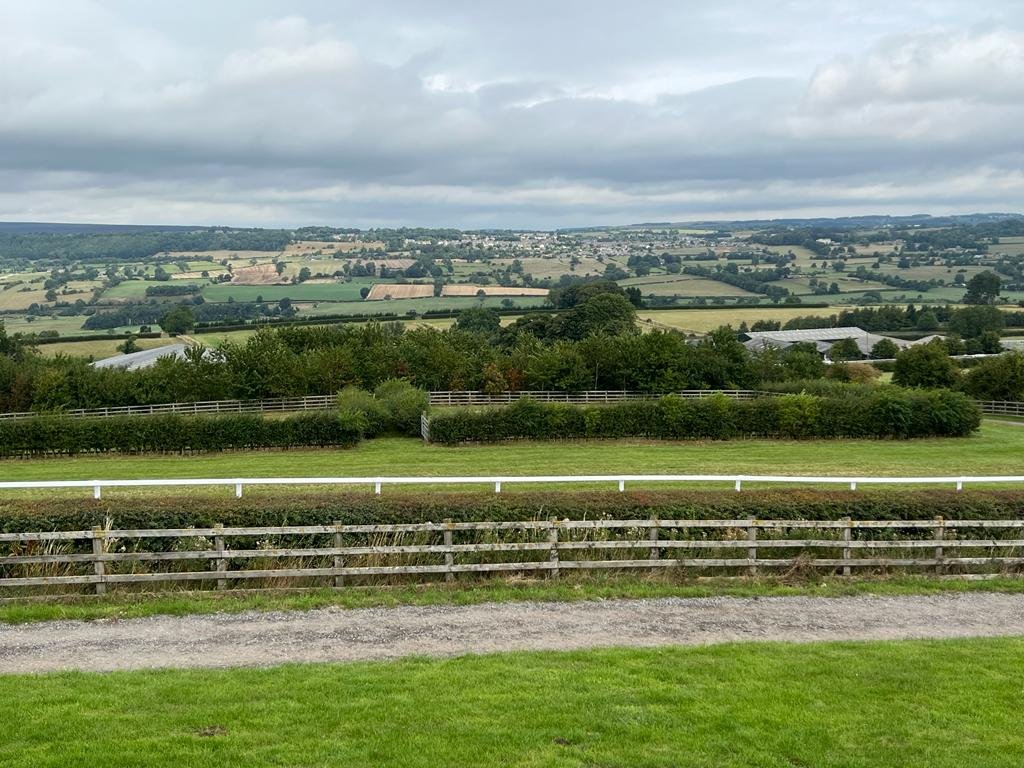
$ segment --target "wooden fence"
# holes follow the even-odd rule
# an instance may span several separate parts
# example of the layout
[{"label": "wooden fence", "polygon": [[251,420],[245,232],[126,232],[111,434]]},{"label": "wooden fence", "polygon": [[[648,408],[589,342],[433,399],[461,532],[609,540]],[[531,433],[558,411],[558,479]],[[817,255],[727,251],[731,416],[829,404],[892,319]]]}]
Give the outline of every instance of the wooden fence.
[{"label": "wooden fence", "polygon": [[[461,406],[480,406],[509,404],[523,397],[529,397],[537,401],[576,404],[597,404],[657,398],[670,394],[689,399],[721,394],[736,399],[746,399],[777,394],[772,392],[734,389],[714,390],[682,390],[670,393],[649,393],[625,390],[595,390],[578,392],[544,391],[505,392],[492,394],[480,391],[435,391],[428,393],[430,404],[438,407]],[[50,414],[84,418],[103,418],[119,416],[139,416],[168,414],[191,415],[291,412],[331,409],[336,401],[337,395],[312,395],[303,397],[275,398],[256,400],[230,400],[156,404],[59,411]],[[984,414],[1024,416],[1024,402],[1000,401],[977,401]],[[24,419],[45,415],[37,412],[0,412],[0,419]]]},{"label": "wooden fence", "polygon": [[556,578],[563,572],[609,569],[639,571],[683,569],[682,574],[747,576],[810,569],[840,575],[895,570],[941,574],[992,574],[1016,572],[1024,563],[1024,520],[934,520],[540,520],[513,522],[452,522],[387,525],[333,525],[132,530],[106,530],[0,533],[0,593],[37,588],[90,588],[103,595],[111,585],[191,582],[202,588],[226,589],[233,585],[268,587],[299,582],[340,587],[349,579],[357,583],[408,578],[453,580],[460,574],[531,573]]},{"label": "wooden fence", "polygon": [[550,391],[525,391],[496,393],[492,394],[480,391],[434,391],[429,393],[430,404],[438,406],[479,406],[509,404],[523,397],[528,397],[539,402],[553,402],[575,404],[586,404],[607,403],[658,398],[670,394],[689,399],[706,397],[716,394],[721,394],[737,399],[747,399],[775,393],[762,392],[754,390],[722,389],[700,389],[698,390],[684,390],[668,393],[656,393],[622,390],[594,390],[578,392]]},{"label": "wooden fence", "polygon": [[[228,400],[154,404],[57,411],[50,414],[84,418],[103,418],[119,416],[137,416],[170,414],[189,415],[201,415],[243,413],[288,412],[330,409],[337,402],[337,394],[251,400]],[[438,391],[428,393],[430,405],[455,406],[508,404],[522,397],[528,397],[545,402],[557,402],[581,404],[617,402],[661,397],[663,394],[620,390],[603,390],[572,393],[553,391],[531,391],[490,394],[479,391]],[[741,399],[749,399],[763,393],[751,390],[684,390],[672,394],[687,398],[705,397],[717,393]],[[0,419],[17,420],[45,415],[37,412],[0,412]]]},{"label": "wooden fence", "polygon": [[984,414],[991,415],[1006,415],[1018,417],[1024,417],[1024,402],[1006,401],[976,401]]}]

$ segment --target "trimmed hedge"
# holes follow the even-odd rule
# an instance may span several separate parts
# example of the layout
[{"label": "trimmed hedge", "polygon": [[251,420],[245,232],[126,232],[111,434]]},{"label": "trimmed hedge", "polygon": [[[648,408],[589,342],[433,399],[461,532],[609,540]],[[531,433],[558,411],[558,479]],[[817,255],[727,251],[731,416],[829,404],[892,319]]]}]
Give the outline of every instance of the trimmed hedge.
[{"label": "trimmed hedge", "polygon": [[87,453],[173,453],[297,447],[302,446],[353,446],[361,439],[361,430],[356,420],[344,415],[325,413],[306,413],[278,419],[245,414],[207,417],[170,415],[120,417],[89,419],[55,416],[44,416],[22,420],[0,421],[0,457],[18,457],[59,454],[72,455]]},{"label": "trimmed hedge", "polygon": [[346,524],[376,524],[454,521],[516,521],[542,519],[808,519],[922,520],[941,516],[947,519],[1024,519],[1024,491],[967,490],[960,492],[944,489],[839,491],[794,489],[737,492],[677,490],[648,491],[520,492],[492,495],[446,493],[375,495],[368,493],[261,494],[257,497],[185,499],[181,497],[92,499],[0,500],[0,532],[86,530],[98,525],[126,529],[210,527],[218,523],[228,526],[330,525],[336,521]]},{"label": "trimmed hedge", "polygon": [[540,403],[524,398],[508,406],[478,410],[464,409],[438,412],[430,421],[430,440],[444,444],[475,442],[486,443],[517,439],[645,438],[675,440],[689,439],[782,438],[907,438],[968,435],[980,427],[981,413],[977,406],[963,394],[946,390],[914,390],[879,386],[868,391],[853,389],[834,396],[795,394],[739,400],[720,395],[698,399],[684,399],[674,396],[602,406],[577,406],[554,403]]}]

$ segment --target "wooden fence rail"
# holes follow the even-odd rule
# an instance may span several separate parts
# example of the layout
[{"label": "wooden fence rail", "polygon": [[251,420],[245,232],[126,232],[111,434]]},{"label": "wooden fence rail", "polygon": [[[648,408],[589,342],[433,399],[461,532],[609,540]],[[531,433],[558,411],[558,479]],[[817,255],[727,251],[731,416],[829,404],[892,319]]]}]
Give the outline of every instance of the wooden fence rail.
[{"label": "wooden fence rail", "polygon": [[[138,405],[57,411],[49,414],[85,418],[106,418],[120,416],[137,416],[175,414],[184,415],[202,415],[243,413],[286,412],[329,409],[335,405],[337,394],[250,400],[228,400]],[[609,391],[602,390],[571,393],[556,391],[529,391],[492,394],[478,391],[440,391],[428,393],[430,405],[442,406],[507,404],[526,396],[545,402],[559,402],[579,404],[615,402],[662,397],[661,394],[621,390]],[[681,397],[690,398],[703,397],[718,393],[741,399],[749,399],[763,393],[752,390],[684,390],[674,393]],[[36,417],[47,414],[35,412],[0,412],[0,420],[16,420]]]},{"label": "wooden fence rail", "polygon": [[[441,407],[498,405],[512,403],[522,397],[529,397],[537,401],[576,404],[608,403],[656,398],[671,394],[688,399],[720,394],[737,399],[749,399],[776,394],[771,392],[737,389],[701,390],[682,390],[671,393],[652,393],[624,390],[595,390],[579,392],[545,391],[531,391],[488,393],[480,391],[435,391],[428,393],[430,405]],[[173,414],[186,415],[212,415],[217,414],[293,412],[330,409],[336,401],[337,395],[312,395],[303,397],[274,398],[257,400],[229,400],[154,404],[59,411],[48,414],[85,418],[100,418]],[[1008,401],[977,401],[983,412],[990,415],[1011,415],[1024,417],[1024,403]],[[0,412],[0,420],[15,420],[31,418],[46,414],[34,412]]]},{"label": "wooden fence rail", "polygon": [[656,520],[538,520],[511,522],[444,522],[434,523],[188,528],[180,529],[55,531],[0,533],[0,591],[42,587],[91,587],[99,594],[116,584],[199,582],[199,587],[222,589],[259,579],[277,586],[284,579],[339,586],[347,579],[417,577],[454,579],[457,574],[538,573],[555,579],[560,572],[605,569],[640,570],[691,569],[694,574],[749,575],[795,568],[814,569],[845,575],[864,570],[910,569],[916,572],[977,574],[1012,573],[1024,566],[1024,520],[934,520]]}]

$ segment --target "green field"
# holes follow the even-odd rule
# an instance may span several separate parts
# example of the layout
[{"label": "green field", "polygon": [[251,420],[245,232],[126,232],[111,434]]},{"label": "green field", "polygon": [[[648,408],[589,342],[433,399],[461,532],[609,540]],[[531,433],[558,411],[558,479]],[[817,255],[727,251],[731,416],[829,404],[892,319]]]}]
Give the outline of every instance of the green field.
[{"label": "green field", "polygon": [[[38,346],[39,352],[43,357],[54,357],[60,354],[87,357],[92,357],[98,360],[122,354],[118,347],[124,343],[124,339],[107,339],[99,337],[95,340],[68,342],[59,342]],[[174,343],[174,338],[164,337],[162,338],[137,338],[136,345],[142,350],[150,349]]]},{"label": "green field", "polygon": [[978,639],[957,641],[796,644],[737,644],[703,648],[619,649],[564,653],[523,653],[339,665],[292,665],[267,669],[202,670],[0,677],[0,763],[11,768],[61,766],[430,766],[672,766],[1017,766],[1024,760],[1024,731],[1020,727],[1020,698],[1024,683],[1024,640]]},{"label": "green field", "polygon": [[754,307],[733,307],[717,309],[681,309],[650,311],[638,310],[638,318],[642,325],[650,325],[655,327],[670,328],[696,333],[705,333],[724,325],[731,325],[735,330],[743,320],[750,324],[758,320],[775,320],[783,323],[795,317],[809,315],[829,315],[837,311],[831,308],[818,308],[795,306],[780,306],[766,305]]},{"label": "green field", "polygon": [[361,301],[360,290],[378,281],[372,279],[360,278],[347,283],[342,281],[327,283],[304,283],[288,285],[239,285],[228,283],[210,284],[203,288],[202,295],[209,302],[225,302],[230,299],[239,302],[253,302],[260,296],[264,301],[275,302],[287,297],[294,302],[307,301],[351,302]]},{"label": "green field", "polygon": [[[355,448],[223,453],[201,456],[160,455],[150,456],[94,456],[0,461],[0,476],[4,480],[170,478],[187,477],[348,476],[407,475],[414,476],[579,474],[741,474],[916,475],[1012,474],[1019,471],[1024,448],[1024,430],[1016,426],[987,422],[976,435],[968,438],[944,438],[898,441],[874,440],[799,441],[763,440],[660,442],[651,441],[525,442],[496,445],[449,447],[426,445],[413,438],[379,438],[365,441]],[[515,490],[515,485],[505,485],[503,491]]]}]

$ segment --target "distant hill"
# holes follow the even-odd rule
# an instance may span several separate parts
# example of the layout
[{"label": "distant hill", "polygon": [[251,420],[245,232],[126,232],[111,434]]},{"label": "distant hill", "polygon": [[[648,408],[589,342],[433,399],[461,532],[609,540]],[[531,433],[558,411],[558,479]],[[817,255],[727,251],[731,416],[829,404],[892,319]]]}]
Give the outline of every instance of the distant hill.
[{"label": "distant hill", "polygon": [[199,226],[140,225],[98,224],[31,222],[0,222],[0,233],[7,234],[82,234],[123,233],[152,231],[167,232],[184,232],[210,229],[209,227]]},{"label": "distant hill", "polygon": [[963,215],[937,216],[922,214],[902,216],[874,215],[828,218],[797,218],[746,220],[702,220],[679,222],[649,222],[617,227],[611,226],[599,226],[559,230],[566,232],[606,231],[608,230],[665,228],[722,229],[759,229],[791,227],[796,228],[855,229],[888,227],[901,229],[915,227],[947,227],[957,225],[972,225],[1024,219],[1024,213],[976,213]]}]

